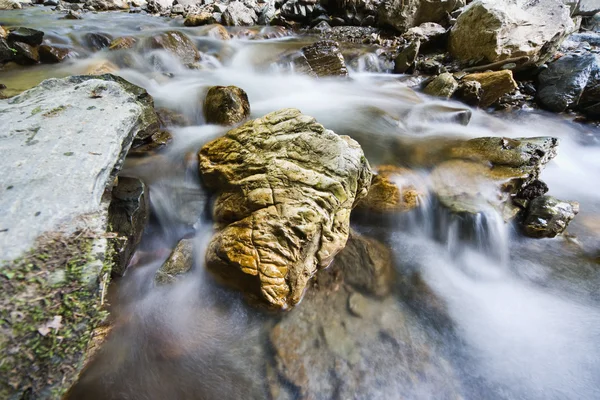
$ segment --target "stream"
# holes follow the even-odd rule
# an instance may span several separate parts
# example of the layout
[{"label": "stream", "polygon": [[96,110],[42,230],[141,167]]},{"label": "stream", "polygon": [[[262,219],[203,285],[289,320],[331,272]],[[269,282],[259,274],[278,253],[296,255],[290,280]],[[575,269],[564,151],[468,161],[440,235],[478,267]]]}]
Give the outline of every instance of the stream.
[{"label": "stream", "polygon": [[[149,187],[152,214],[141,243],[124,277],[115,280],[109,297],[114,328],[110,338],[69,395],[68,399],[398,399],[600,399],[600,189],[600,129],[573,122],[562,116],[534,110],[489,113],[457,102],[436,100],[410,88],[408,76],[391,74],[368,46],[341,47],[350,70],[350,79],[320,79],[298,74],[282,54],[291,54],[317,38],[291,35],[278,28],[228,28],[235,37],[228,41],[209,36],[205,27],[187,28],[178,20],[115,12],[87,13],[83,20],[59,20],[60,14],[36,7],[0,14],[0,23],[5,26],[26,26],[42,30],[50,43],[71,47],[77,56],[60,64],[0,70],[0,82],[8,86],[4,93],[12,96],[48,78],[82,74],[90,65],[107,59],[120,67],[116,74],[149,91],[157,107],[164,107],[184,115],[192,125],[169,129],[174,139],[164,149],[146,156],[129,156],[120,175],[141,178]],[[469,234],[464,236],[465,221],[459,221],[432,199],[426,197],[418,209],[374,222],[358,218],[351,223],[354,230],[385,243],[392,253],[398,276],[417,276],[444,305],[442,321],[405,300],[407,293],[421,290],[414,281],[396,285],[385,299],[369,300],[362,318],[339,314],[338,297],[306,299],[290,312],[307,317],[292,322],[289,316],[265,312],[248,305],[240,294],[218,285],[203,267],[204,253],[213,232],[210,195],[201,184],[195,153],[206,143],[224,134],[229,128],[205,124],[201,103],[209,86],[234,85],[247,91],[253,119],[286,107],[297,108],[338,134],[349,135],[360,143],[371,165],[391,164],[413,168],[423,188],[431,184],[418,165],[397,150],[398,139],[412,145],[432,144],[453,138],[554,136],[560,139],[559,154],[541,174],[553,197],[580,202],[580,212],[569,226],[569,234],[552,239],[530,239],[492,210],[467,221]],[[86,33],[142,37],[172,29],[184,31],[203,54],[196,69],[189,69],[164,51],[93,51],[86,43]],[[195,263],[192,272],[176,283],[155,288],[152,277],[182,237],[194,240]],[[274,360],[274,327],[285,322],[287,346],[298,346],[307,382],[305,388]],[[333,354],[345,363],[327,366]]]}]

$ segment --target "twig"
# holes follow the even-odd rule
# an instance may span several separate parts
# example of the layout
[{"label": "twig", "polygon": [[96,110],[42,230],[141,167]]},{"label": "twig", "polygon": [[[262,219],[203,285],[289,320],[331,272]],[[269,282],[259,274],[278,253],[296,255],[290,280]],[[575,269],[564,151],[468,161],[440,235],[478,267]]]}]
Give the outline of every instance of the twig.
[{"label": "twig", "polygon": [[484,71],[489,69],[493,70],[504,65],[511,63],[519,64],[523,64],[529,61],[529,56],[520,56],[522,57],[511,58],[480,66],[476,66],[468,68],[463,69],[463,72],[473,72]]}]

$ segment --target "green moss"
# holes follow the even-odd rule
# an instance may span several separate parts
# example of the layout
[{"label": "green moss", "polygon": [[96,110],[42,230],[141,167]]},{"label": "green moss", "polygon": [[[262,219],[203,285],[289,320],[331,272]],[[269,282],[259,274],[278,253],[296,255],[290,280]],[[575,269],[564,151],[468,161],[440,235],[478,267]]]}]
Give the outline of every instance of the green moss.
[{"label": "green moss", "polygon": [[31,111],[31,115],[35,115],[41,112],[42,110],[43,109],[39,106],[38,106]]},{"label": "green moss", "polygon": [[[82,231],[67,237],[61,234],[50,235],[39,239],[35,249],[24,256],[0,267],[0,288],[2,295],[0,304],[0,399],[49,399],[59,398],[73,382],[76,377],[93,329],[106,317],[99,300],[98,290],[82,282],[82,275],[86,265],[94,260],[91,251],[92,239]],[[108,276],[107,270],[99,276]],[[56,280],[57,275],[64,277]],[[111,266],[105,265],[105,271]]]}]

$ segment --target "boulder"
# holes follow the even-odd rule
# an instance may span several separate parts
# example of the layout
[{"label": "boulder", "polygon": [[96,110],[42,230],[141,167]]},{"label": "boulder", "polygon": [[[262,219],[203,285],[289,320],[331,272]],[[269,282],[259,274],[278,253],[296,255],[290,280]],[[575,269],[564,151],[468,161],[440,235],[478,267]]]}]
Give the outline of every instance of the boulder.
[{"label": "boulder", "polygon": [[423,49],[429,49],[438,46],[444,47],[443,46],[447,36],[447,30],[439,24],[432,22],[426,22],[409,29],[401,36],[410,43],[418,39]]},{"label": "boulder", "polygon": [[248,7],[243,3],[239,1],[233,1],[228,5],[226,10],[222,13],[222,24],[229,26],[252,26],[257,24],[258,18],[257,14],[253,9]]},{"label": "boulder", "polygon": [[557,153],[558,139],[547,137],[513,139],[494,137],[483,137],[456,144],[447,151],[449,157],[454,159],[440,163],[431,173],[433,190],[440,202],[452,212],[474,214],[488,210],[496,210],[507,220],[513,218],[519,210],[512,202],[512,198],[524,188],[537,179],[545,166]]},{"label": "boulder", "polygon": [[576,202],[567,202],[559,200],[551,196],[544,195],[536,198],[529,203],[522,225],[524,233],[528,236],[536,238],[552,238],[562,233],[566,230],[567,226],[579,211],[579,204]]},{"label": "boulder", "polygon": [[[3,378],[0,382],[0,398],[36,398],[60,397],[77,376],[91,332],[101,320],[102,288],[106,288],[112,265],[109,256],[107,211],[109,199],[105,194],[111,187],[134,137],[149,127],[149,118],[154,114],[152,100],[144,90],[114,76],[106,75],[101,77],[79,76],[47,80],[33,88],[7,100],[0,100],[0,147],[4,150],[3,161],[12,167],[10,173],[3,177],[3,191],[0,201],[2,212],[2,230],[0,234],[1,286],[6,299],[13,299],[0,304],[3,325],[0,331],[0,349],[3,355]],[[12,275],[14,280],[8,286],[6,277]]]},{"label": "boulder", "polygon": [[468,6],[458,18],[450,33],[449,44],[449,49],[452,55],[460,61],[473,63],[484,62],[491,63],[508,59],[527,56],[531,64],[540,65],[552,56],[566,35],[572,32],[574,27],[569,8],[562,0],[531,1],[527,0],[507,0],[503,1],[489,0],[475,0]]},{"label": "boulder", "polygon": [[15,54],[12,47],[9,44],[4,38],[0,38],[0,64],[2,64],[14,60]]},{"label": "boulder", "polygon": [[184,21],[184,25],[190,27],[206,25],[213,24],[217,22],[213,14],[209,12],[200,12],[202,13],[188,15]]},{"label": "boulder", "polygon": [[159,286],[174,283],[181,276],[190,271],[193,265],[193,241],[190,239],[181,239],[178,243],[169,256],[169,257],[156,273],[154,279],[154,283]]},{"label": "boulder", "polygon": [[293,21],[308,23],[314,18],[318,17],[319,14],[324,13],[325,10],[319,6],[318,2],[302,0],[288,0],[281,6],[280,15],[286,19]]},{"label": "boulder", "polygon": [[458,87],[458,83],[454,77],[451,73],[446,72],[439,75],[434,79],[425,87],[424,92],[429,95],[449,99],[454,93]]},{"label": "boulder", "polygon": [[108,47],[113,39],[110,35],[102,33],[92,32],[85,34],[83,38],[86,45],[90,48],[94,50],[100,50],[104,48]]},{"label": "boulder", "polygon": [[330,15],[344,19],[344,25],[370,26],[375,25],[378,7],[381,2],[380,0],[330,0],[326,2],[322,2],[325,6]]},{"label": "boulder", "polygon": [[12,47],[15,51],[14,57],[14,61],[21,65],[30,65],[38,63],[40,59],[39,53],[37,47],[31,46],[25,43],[16,42],[12,44]]},{"label": "boulder", "polygon": [[0,10],[8,10],[21,9],[22,7],[21,3],[17,0],[0,0]]},{"label": "boulder", "polygon": [[206,257],[207,267],[224,281],[245,290],[248,294],[275,308],[284,309],[294,306],[300,301],[309,280],[318,270],[330,264],[336,254],[345,246],[349,231],[350,211],[367,193],[371,178],[370,168],[358,143],[348,137],[336,135],[296,109],[283,109],[247,123],[230,131],[223,137],[208,143],[199,151],[200,169],[204,183],[218,192],[214,208],[214,218],[217,224],[217,231],[209,246]]},{"label": "boulder", "polygon": [[97,59],[92,62],[87,66],[83,72],[84,75],[101,75],[113,73],[119,69],[116,65],[111,62],[107,60],[101,59]]},{"label": "boulder", "polygon": [[[587,90],[591,92],[600,84],[600,57],[596,54],[588,53],[583,55],[577,54],[567,55],[549,64],[548,68],[541,72],[538,76],[538,82],[537,100],[543,107],[555,112],[562,112],[572,108],[576,108],[579,104],[583,94]],[[595,101],[600,103],[600,96],[598,96]]]},{"label": "boulder", "polygon": [[405,168],[388,165],[384,165],[379,167],[373,176],[368,194],[357,206],[357,211],[368,211],[378,213],[392,213],[409,211],[419,206],[419,199],[427,193],[422,186],[419,177],[412,171]]},{"label": "boulder", "polygon": [[41,31],[29,28],[22,27],[18,27],[10,31],[8,35],[8,40],[11,42],[18,42],[25,43],[31,46],[38,46],[42,44],[44,36],[44,33]]},{"label": "boulder", "polygon": [[420,40],[417,39],[411,42],[405,47],[401,50],[395,59],[394,70],[395,73],[403,74],[409,72],[415,65],[417,57],[419,53],[420,47]]},{"label": "boulder", "polygon": [[310,45],[302,48],[302,52],[312,72],[318,77],[337,76],[347,76],[348,74],[345,62],[338,43],[330,40],[322,40]]},{"label": "boulder", "polygon": [[410,28],[414,27],[426,22],[432,22],[439,23],[446,19],[448,14],[457,9],[465,6],[465,0],[383,0],[379,7],[378,13],[379,23],[386,26],[390,26],[403,33]]},{"label": "boulder", "polygon": [[225,125],[233,125],[241,122],[247,118],[250,114],[250,106],[247,95],[245,91],[235,86],[213,86],[208,91],[203,106],[203,111],[205,119],[207,123]]},{"label": "boulder", "polygon": [[140,180],[136,178],[124,177],[119,177],[117,185],[112,188],[112,200],[108,211],[108,215],[110,231],[118,236],[112,240],[114,252],[114,263],[112,271],[113,275],[121,276],[124,274],[137,246],[141,240],[144,229],[149,218],[150,206],[147,186]]},{"label": "boulder", "polygon": [[584,16],[592,16],[599,12],[600,12],[600,2],[597,0],[579,0],[576,8],[574,14]]},{"label": "boulder", "polygon": [[512,71],[508,70],[503,70],[499,71],[496,71],[477,73],[466,75],[462,80],[463,82],[476,81],[480,83],[482,91],[481,98],[478,104],[482,107],[489,107],[498,101],[501,97],[514,91],[518,86],[513,77]]},{"label": "boulder", "polygon": [[[395,296],[377,297],[365,295],[362,289],[371,285],[363,280],[373,282],[389,278],[371,276],[375,271],[360,266],[371,264],[370,256],[377,260],[381,258],[377,251],[386,246],[372,239],[357,236],[366,241],[359,249],[340,259],[341,252],[330,267],[319,272],[310,284],[303,302],[292,312],[286,313],[269,332],[268,339],[274,354],[273,360],[268,364],[274,371],[269,383],[273,399],[395,399],[401,389],[403,399],[419,399],[424,397],[424,386],[439,399],[461,399],[460,384],[448,361],[434,342],[439,339],[426,330],[415,315]],[[394,283],[390,278],[386,285]]]},{"label": "boulder", "polygon": [[41,45],[38,49],[40,61],[44,63],[57,63],[61,62],[67,58],[71,53],[70,49],[62,47],[46,45]]},{"label": "boulder", "polygon": [[87,7],[93,7],[94,10],[104,11],[113,10],[124,10],[129,9],[129,3],[125,0],[86,0],[85,3]]},{"label": "boulder", "polygon": [[200,59],[200,54],[194,43],[192,41],[187,35],[178,31],[169,31],[150,37],[146,43],[149,48],[165,50],[179,58],[183,64],[192,64]]},{"label": "boulder", "polygon": [[455,93],[455,97],[460,100],[469,105],[474,107],[480,105],[483,94],[483,91],[481,83],[475,80],[468,80],[460,83]]},{"label": "boulder", "polygon": [[165,13],[170,10],[172,6],[174,1],[172,0],[148,0],[146,6],[146,10],[151,13],[158,13],[160,14]]}]

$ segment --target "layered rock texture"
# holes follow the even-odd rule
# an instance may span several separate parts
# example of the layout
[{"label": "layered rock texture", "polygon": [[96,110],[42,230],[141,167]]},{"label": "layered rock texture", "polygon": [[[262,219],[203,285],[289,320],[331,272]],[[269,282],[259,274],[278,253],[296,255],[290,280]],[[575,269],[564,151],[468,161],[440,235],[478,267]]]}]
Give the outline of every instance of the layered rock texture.
[{"label": "layered rock texture", "polygon": [[349,232],[349,218],[351,210],[358,201],[366,195],[371,179],[371,170],[359,144],[347,136],[339,136],[296,109],[283,109],[247,123],[204,146],[199,152],[200,170],[206,185],[218,192],[214,208],[214,218],[217,224],[217,231],[207,251],[207,266],[225,281],[268,303],[272,307],[284,309],[296,305],[300,301],[308,281],[318,269],[327,266],[345,245]]}]

